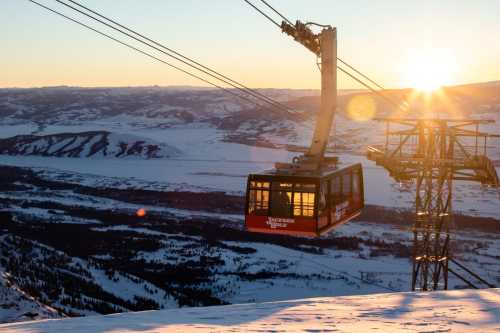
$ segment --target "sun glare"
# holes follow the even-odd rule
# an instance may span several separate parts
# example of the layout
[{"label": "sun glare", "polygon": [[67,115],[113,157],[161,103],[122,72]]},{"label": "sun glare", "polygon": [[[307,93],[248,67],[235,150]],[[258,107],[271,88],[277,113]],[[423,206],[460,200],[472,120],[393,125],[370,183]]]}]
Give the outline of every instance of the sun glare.
[{"label": "sun glare", "polygon": [[371,96],[367,95],[357,95],[348,101],[347,110],[348,115],[352,120],[359,121],[367,121],[371,119],[375,116],[376,110],[376,105],[374,100]]},{"label": "sun glare", "polygon": [[436,90],[445,85],[452,83],[455,67],[454,58],[452,53],[446,50],[432,49],[427,49],[425,50],[415,51],[411,53],[405,66],[403,76],[405,79],[404,85],[423,92],[431,92]]}]

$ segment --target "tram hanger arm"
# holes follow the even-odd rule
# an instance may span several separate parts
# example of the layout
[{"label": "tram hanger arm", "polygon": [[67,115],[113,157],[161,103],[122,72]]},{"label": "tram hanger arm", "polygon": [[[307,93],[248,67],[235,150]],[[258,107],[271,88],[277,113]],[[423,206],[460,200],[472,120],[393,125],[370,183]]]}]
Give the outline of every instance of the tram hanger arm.
[{"label": "tram hanger arm", "polygon": [[[337,47],[336,28],[328,26],[323,26],[322,31],[318,34],[313,33],[307,25],[299,21],[296,22],[295,26],[283,21],[281,26],[283,32],[291,36],[309,50],[321,58],[321,107],[316,119],[315,128],[312,141],[307,153],[294,159],[294,163],[289,167],[304,170],[319,170],[323,164],[332,163],[334,160],[325,159],[325,153],[334,119],[337,102]],[[286,166],[280,163],[277,168]]]}]

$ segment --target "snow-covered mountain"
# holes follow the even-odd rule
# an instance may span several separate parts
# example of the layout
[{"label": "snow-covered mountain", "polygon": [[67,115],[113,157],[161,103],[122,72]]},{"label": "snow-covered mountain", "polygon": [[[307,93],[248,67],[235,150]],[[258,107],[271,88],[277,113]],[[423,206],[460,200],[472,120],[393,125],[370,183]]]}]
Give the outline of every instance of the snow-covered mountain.
[{"label": "snow-covered mountain", "polygon": [[[192,128],[210,128],[222,132],[224,141],[263,147],[303,149],[308,145],[316,114],[319,108],[319,91],[312,90],[260,89],[260,92],[288,106],[294,112],[286,112],[246,102],[212,89],[181,89],[154,87],[132,88],[92,88],[56,87],[31,89],[0,89],[0,137],[7,137],[11,134],[51,134],[100,130],[121,133],[140,131]],[[463,117],[484,117],[500,119],[500,87],[495,83],[487,83],[444,88],[431,99],[426,95],[409,90],[392,90],[385,92],[394,100],[405,100],[409,106],[407,111],[396,110],[387,100],[377,95],[357,90],[340,91],[338,101],[338,113],[336,119],[335,139],[330,140],[339,149],[364,153],[366,146],[382,141],[383,125],[371,119],[378,117],[394,116],[403,117],[418,117],[438,114],[442,117],[458,118]],[[6,127],[23,129],[23,133],[13,132]],[[423,108],[427,114],[422,114]]]},{"label": "snow-covered mountain", "polygon": [[120,134],[116,134],[105,131],[88,131],[90,132],[62,133],[46,135],[19,135],[8,138],[0,139],[0,154],[9,155],[39,156],[52,157],[77,157],[81,158],[98,157],[121,158],[166,158],[175,156],[180,154],[179,150],[164,143],[155,142],[150,139],[138,137],[133,135]]},{"label": "snow-covered mountain", "polygon": [[[228,116],[233,116],[239,112],[260,111],[255,105],[235,98],[217,90],[210,89],[202,90],[190,89],[184,90],[154,87],[136,88],[77,88],[61,87],[59,88],[20,89],[0,89],[0,113],[3,123],[28,122],[32,122],[44,125],[74,125],[106,119],[114,119],[131,120],[135,118],[139,125],[149,126],[153,128],[166,128],[179,125],[194,123],[207,123],[217,126],[229,126],[222,121]],[[318,92],[298,90],[265,90],[264,93],[285,103],[300,96],[308,96]],[[255,112],[256,118],[264,116],[275,117],[280,111],[271,109],[266,112]],[[286,113],[281,112],[281,116],[286,118]],[[294,118],[293,113],[289,117]]]}]

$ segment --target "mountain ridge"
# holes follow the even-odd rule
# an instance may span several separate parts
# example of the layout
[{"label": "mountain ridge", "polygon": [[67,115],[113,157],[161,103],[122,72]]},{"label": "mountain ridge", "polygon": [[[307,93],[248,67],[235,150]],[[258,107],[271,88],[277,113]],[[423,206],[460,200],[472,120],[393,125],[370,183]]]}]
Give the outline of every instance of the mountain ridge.
[{"label": "mountain ridge", "polygon": [[56,157],[82,157],[86,158],[95,157],[123,158],[130,157],[136,157],[149,159],[156,158],[169,158],[180,154],[179,150],[164,143],[159,143],[152,140],[131,135],[117,134],[107,131],[97,131],[71,132],[66,132],[53,134],[39,135],[27,134],[0,139],[0,155],[12,155]]}]

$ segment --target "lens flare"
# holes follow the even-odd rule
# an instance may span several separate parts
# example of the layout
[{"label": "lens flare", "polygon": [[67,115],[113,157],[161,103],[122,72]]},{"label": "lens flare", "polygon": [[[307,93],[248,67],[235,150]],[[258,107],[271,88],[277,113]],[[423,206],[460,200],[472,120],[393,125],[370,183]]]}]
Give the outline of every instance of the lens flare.
[{"label": "lens flare", "polygon": [[371,96],[365,95],[357,95],[352,98],[348,103],[347,108],[347,113],[350,118],[356,121],[367,121],[371,119],[375,116],[376,112],[376,104],[374,100]]},{"label": "lens flare", "polygon": [[143,208],[141,208],[136,211],[136,215],[139,217],[144,217],[146,214],[146,210]]}]

